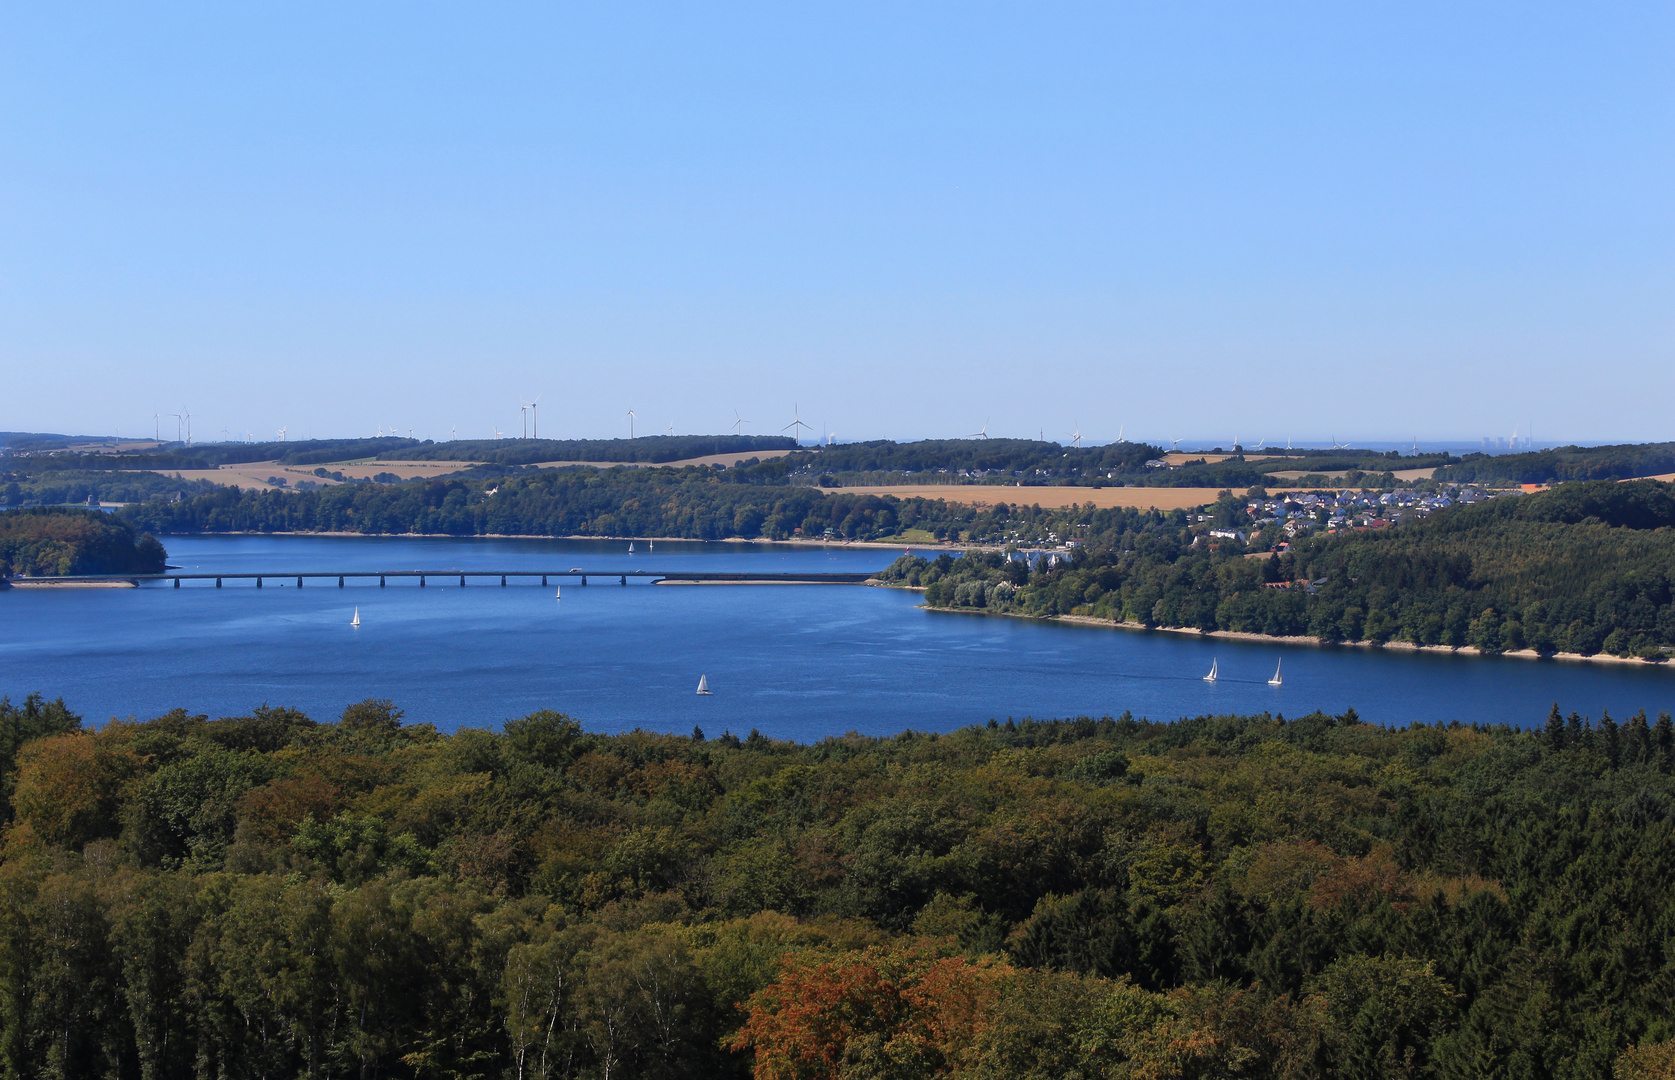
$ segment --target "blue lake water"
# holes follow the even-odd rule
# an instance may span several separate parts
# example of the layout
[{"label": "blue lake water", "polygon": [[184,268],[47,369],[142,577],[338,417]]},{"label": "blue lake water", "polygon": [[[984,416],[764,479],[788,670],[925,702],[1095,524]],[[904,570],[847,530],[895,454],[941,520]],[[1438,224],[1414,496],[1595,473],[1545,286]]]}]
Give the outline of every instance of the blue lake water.
[{"label": "blue lake water", "polygon": [[[156,715],[176,706],[216,716],[244,714],[261,703],[292,705],[324,720],[364,697],[393,698],[410,719],[443,727],[486,726],[545,707],[571,713],[595,730],[730,731],[810,740],[854,730],[869,734],[950,729],[995,718],[1121,715],[1124,710],[1158,719],[1212,713],[1355,711],[1366,720],[1392,724],[1453,719],[1539,724],[1553,702],[1592,715],[1675,709],[1675,672],[1663,669],[1242,643],[920,610],[918,593],[851,586],[683,586],[564,584],[562,601],[536,585],[458,584],[433,578],[423,589],[412,580],[348,584],[235,583],[101,590],[0,591],[0,694],[61,696],[88,719]],[[292,537],[168,538],[171,564],[193,572],[497,569],[856,571],[881,569],[899,553],[885,550],[662,542],[629,555],[626,543],[549,540]],[[1281,656],[1286,676],[1282,689],[1265,685]],[[699,675],[707,675],[714,696],[695,695]],[[1215,659],[1221,681],[1201,681]],[[349,626],[358,605],[363,626]]]}]

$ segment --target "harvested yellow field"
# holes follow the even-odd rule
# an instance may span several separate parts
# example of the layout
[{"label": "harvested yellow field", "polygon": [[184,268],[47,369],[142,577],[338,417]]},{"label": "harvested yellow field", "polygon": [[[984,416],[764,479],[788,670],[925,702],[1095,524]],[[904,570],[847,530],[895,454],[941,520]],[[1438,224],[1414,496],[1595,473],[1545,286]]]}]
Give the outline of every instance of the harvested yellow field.
[{"label": "harvested yellow field", "polygon": [[1092,504],[1100,508],[1130,507],[1169,510],[1194,508],[1215,501],[1220,489],[1175,487],[1111,487],[1101,488],[1062,486],[1013,487],[994,485],[896,485],[875,487],[821,488],[828,493],[892,495],[901,498],[939,499],[968,505],[989,506],[1002,502],[1018,505],[1038,505],[1046,509]]}]

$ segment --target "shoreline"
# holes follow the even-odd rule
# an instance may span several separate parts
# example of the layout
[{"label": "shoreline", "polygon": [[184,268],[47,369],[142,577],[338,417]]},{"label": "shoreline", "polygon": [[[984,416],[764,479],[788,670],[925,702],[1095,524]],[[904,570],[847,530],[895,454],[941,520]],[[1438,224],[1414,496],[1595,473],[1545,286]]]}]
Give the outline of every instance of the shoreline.
[{"label": "shoreline", "polygon": [[[1151,633],[1157,632],[1197,636],[1203,638],[1322,649],[1342,647],[1359,649],[1404,651],[1435,655],[1514,658],[1519,659],[1636,666],[1646,669],[1675,669],[1675,665],[1601,653],[1588,656],[1562,652],[1543,654],[1527,649],[1488,653],[1474,646],[1422,645],[1394,640],[1382,643],[1367,641],[1344,641],[1328,642],[1312,635],[1280,637],[1237,631],[1204,631],[1189,627],[1166,627],[1087,616],[1067,615],[1045,616],[977,609],[937,607],[926,604],[921,606],[924,610],[939,613],[986,616],[1062,623],[1070,625]],[[923,593],[926,589],[879,582],[877,586]]]},{"label": "shoreline", "polygon": [[995,545],[864,541],[834,541],[797,538],[781,540],[737,537],[714,540],[667,536],[627,536],[520,534],[384,533],[368,533],[345,531],[229,531],[166,533],[163,537],[197,538],[202,537],[300,536],[309,537],[410,539],[419,538],[549,540],[579,541],[648,542],[664,541],[674,543],[781,545],[785,546],[964,552],[971,550],[1003,550]]}]

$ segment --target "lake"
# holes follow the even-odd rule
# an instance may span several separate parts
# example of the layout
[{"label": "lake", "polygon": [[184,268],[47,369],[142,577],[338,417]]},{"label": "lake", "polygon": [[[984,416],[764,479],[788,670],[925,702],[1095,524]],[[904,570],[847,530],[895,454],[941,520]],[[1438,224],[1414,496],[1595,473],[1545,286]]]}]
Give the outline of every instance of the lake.
[{"label": "lake", "polygon": [[[561,601],[547,587],[432,580],[350,584],[238,583],[81,590],[0,591],[0,694],[61,696],[91,723],[111,716],[148,718],[178,706],[211,716],[240,715],[263,703],[294,706],[321,720],[366,697],[392,698],[412,720],[442,727],[487,726],[545,707],[569,713],[596,730],[729,731],[809,741],[847,731],[889,735],[905,728],[944,731],[990,719],[1134,714],[1161,720],[1208,713],[1355,711],[1364,719],[1385,724],[1447,720],[1541,724],[1553,702],[1594,716],[1675,709],[1675,672],[1663,669],[1260,644],[924,611],[918,593],[853,586],[671,586],[564,583]],[[167,537],[171,564],[190,572],[561,569],[842,572],[880,570],[900,553],[888,550],[664,542],[629,553],[625,542],[525,538]],[[1265,685],[1283,655],[1285,686]],[[1222,677],[1214,685],[1201,680],[1214,660]],[[702,674],[714,695],[694,693]]]}]

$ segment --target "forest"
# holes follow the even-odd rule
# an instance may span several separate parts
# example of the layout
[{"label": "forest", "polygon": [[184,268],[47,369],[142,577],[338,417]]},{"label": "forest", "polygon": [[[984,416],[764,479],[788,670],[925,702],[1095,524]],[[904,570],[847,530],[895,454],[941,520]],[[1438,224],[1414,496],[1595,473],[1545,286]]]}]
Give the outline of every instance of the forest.
[{"label": "forest", "polygon": [[[883,574],[886,579],[925,590],[929,605],[1041,616],[1078,615],[1155,626],[1313,637],[1326,641],[1409,642],[1426,645],[1473,646],[1489,653],[1530,648],[1543,653],[1607,654],[1664,662],[1675,645],[1675,484],[1644,480],[1622,483],[1581,481],[1529,496],[1459,506],[1395,528],[1300,537],[1285,551],[1264,555],[1236,542],[1212,543],[1181,516],[1122,510],[1089,515],[1086,542],[1071,560],[1034,569],[997,552],[935,557],[903,556]],[[1216,507],[1223,523],[1235,523],[1244,511],[1228,498]]]},{"label": "forest", "polygon": [[489,730],[406,724],[389,701],[361,701],[327,723],[281,707],[218,720],[182,711],[88,728],[62,703],[35,697],[0,709],[0,1068],[13,1077],[678,1078],[1362,1078],[1367,1077],[1664,1078],[1675,1059],[1675,737],[1669,717],[1533,716],[1527,729],[1459,724],[1381,728],[1345,715],[992,721],[948,733],[832,737],[808,746],[738,734],[593,733],[560,713],[538,712]]},{"label": "forest", "polygon": [[[643,536],[699,539],[821,537],[864,540],[903,536],[924,540],[949,536],[1001,539],[1008,515],[938,501],[871,495],[863,489],[827,494],[813,487],[784,484],[785,462],[776,460],[724,470],[698,467],[647,469],[524,469],[514,474],[456,476],[398,484],[337,485],[307,492],[256,492],[225,488],[176,503],[154,500],[125,508],[123,518],[156,533],[246,531],[338,531],[395,534],[405,533]],[[1053,520],[1068,521],[1081,511],[1059,511]]]},{"label": "forest", "polygon": [[155,573],[164,569],[166,552],[161,544],[150,534],[138,535],[129,523],[96,511],[67,508],[30,508],[0,511],[0,579],[12,576],[131,573]]},{"label": "forest", "polygon": [[1499,485],[1549,483],[1582,480],[1618,480],[1653,476],[1675,472],[1675,442],[1584,447],[1568,446],[1528,453],[1495,455],[1472,454],[1438,471],[1434,479],[1444,482],[1494,484]]}]

